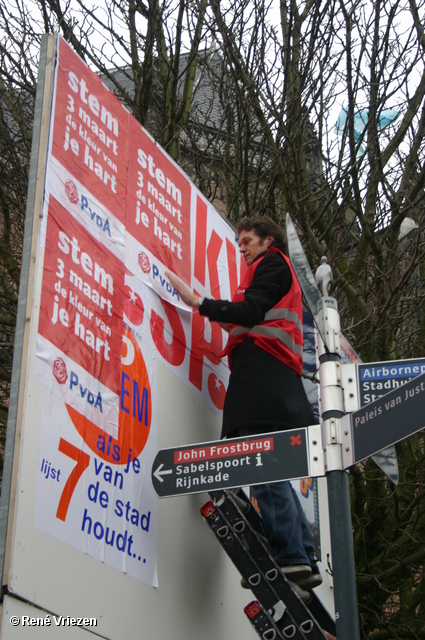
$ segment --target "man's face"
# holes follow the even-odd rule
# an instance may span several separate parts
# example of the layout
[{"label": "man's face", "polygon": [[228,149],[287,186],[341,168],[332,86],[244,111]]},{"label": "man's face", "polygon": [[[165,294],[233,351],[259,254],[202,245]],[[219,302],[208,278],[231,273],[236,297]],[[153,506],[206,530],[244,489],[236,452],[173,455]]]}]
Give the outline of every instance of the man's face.
[{"label": "man's face", "polygon": [[262,239],[256,234],[254,230],[247,231],[243,229],[240,233],[238,243],[240,252],[246,261],[247,266],[251,265],[258,256],[269,248],[273,241],[273,236],[269,234],[266,238]]}]

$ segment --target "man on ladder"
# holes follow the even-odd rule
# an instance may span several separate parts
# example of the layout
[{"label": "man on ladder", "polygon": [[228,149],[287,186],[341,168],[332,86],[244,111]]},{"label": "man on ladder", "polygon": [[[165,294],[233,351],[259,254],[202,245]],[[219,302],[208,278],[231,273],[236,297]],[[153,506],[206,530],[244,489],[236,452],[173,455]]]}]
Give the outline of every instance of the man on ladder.
[{"label": "man on ladder", "polygon": [[[173,274],[168,273],[170,281],[184,302],[212,321],[218,321],[229,333],[229,340],[220,357],[228,356],[231,373],[223,411],[222,437],[241,437],[311,425],[316,422],[305,393],[301,378],[303,345],[301,288],[285,252],[285,241],[281,230],[275,222],[266,216],[254,216],[244,219],[237,225],[239,250],[249,267],[231,302],[197,297],[189,287]],[[289,481],[254,486],[255,492],[262,518],[263,525],[273,557],[287,578],[306,591],[316,588],[322,581],[316,562],[314,544],[304,512]]]}]

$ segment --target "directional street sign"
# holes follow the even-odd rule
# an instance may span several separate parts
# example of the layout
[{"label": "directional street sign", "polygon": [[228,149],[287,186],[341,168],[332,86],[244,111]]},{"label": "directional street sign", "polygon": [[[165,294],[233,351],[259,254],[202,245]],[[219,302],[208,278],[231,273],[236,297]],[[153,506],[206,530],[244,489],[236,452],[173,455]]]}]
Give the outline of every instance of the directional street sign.
[{"label": "directional street sign", "polygon": [[[397,386],[409,380],[413,376],[405,377],[397,383],[383,378],[384,373],[394,378],[393,365],[412,363],[418,363],[418,361],[397,361],[363,364],[361,360],[345,337],[341,334],[341,352],[346,362],[351,360],[350,364],[344,364],[341,369],[342,383],[344,391],[346,412],[352,412],[377,399]],[[392,445],[371,457],[374,461],[396,486],[398,485],[399,475],[396,448]],[[418,370],[414,375],[418,375],[425,371]]]},{"label": "directional street sign", "polygon": [[[425,427],[425,372],[391,391],[355,412],[344,416],[341,421],[341,431],[343,435],[343,454],[344,468],[347,468],[387,447],[400,441],[421,430]],[[383,365],[393,363],[379,363]]]},{"label": "directional street sign", "polygon": [[324,474],[323,466],[320,462],[321,446],[320,425],[309,427],[257,435],[250,437],[228,439],[161,450],[157,453],[152,466],[152,484],[159,497],[189,494],[248,485],[252,485]]},{"label": "directional street sign", "polygon": [[288,246],[288,252],[291,263],[300,284],[301,288],[314,319],[315,324],[324,344],[328,346],[327,339],[327,334],[325,328],[325,320],[323,314],[323,305],[336,309],[336,300],[331,297],[322,298],[320,291],[299,239],[290,215],[286,213],[286,242]]},{"label": "directional street sign", "polygon": [[294,270],[315,321],[316,326],[325,344],[325,330],[321,311],[323,307],[323,300],[308,262],[289,213],[286,216],[286,235],[289,257]]},{"label": "directional street sign", "polygon": [[420,359],[402,360],[361,364],[357,368],[358,386],[360,405],[363,406],[377,399],[386,394],[390,391],[399,387],[418,375],[425,373],[425,359]]}]

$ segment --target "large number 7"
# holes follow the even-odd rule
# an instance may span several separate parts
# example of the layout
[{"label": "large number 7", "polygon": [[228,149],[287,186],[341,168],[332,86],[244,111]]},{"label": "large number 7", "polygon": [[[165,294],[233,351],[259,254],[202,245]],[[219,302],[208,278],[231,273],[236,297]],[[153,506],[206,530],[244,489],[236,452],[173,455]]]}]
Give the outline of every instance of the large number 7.
[{"label": "large number 7", "polygon": [[65,521],[69,504],[75,488],[82,474],[89,465],[90,461],[90,456],[62,438],[61,438],[59,443],[58,450],[77,462],[77,463],[66,481],[58,506],[56,516],[60,520]]}]

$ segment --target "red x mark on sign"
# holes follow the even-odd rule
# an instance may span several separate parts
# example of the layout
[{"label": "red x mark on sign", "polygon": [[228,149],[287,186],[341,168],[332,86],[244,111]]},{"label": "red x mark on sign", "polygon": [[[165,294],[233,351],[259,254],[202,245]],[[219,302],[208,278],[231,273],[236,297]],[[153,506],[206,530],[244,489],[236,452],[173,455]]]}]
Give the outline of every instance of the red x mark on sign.
[{"label": "red x mark on sign", "polygon": [[298,434],[300,435],[290,437],[292,447],[297,445],[301,445],[301,434]]}]

